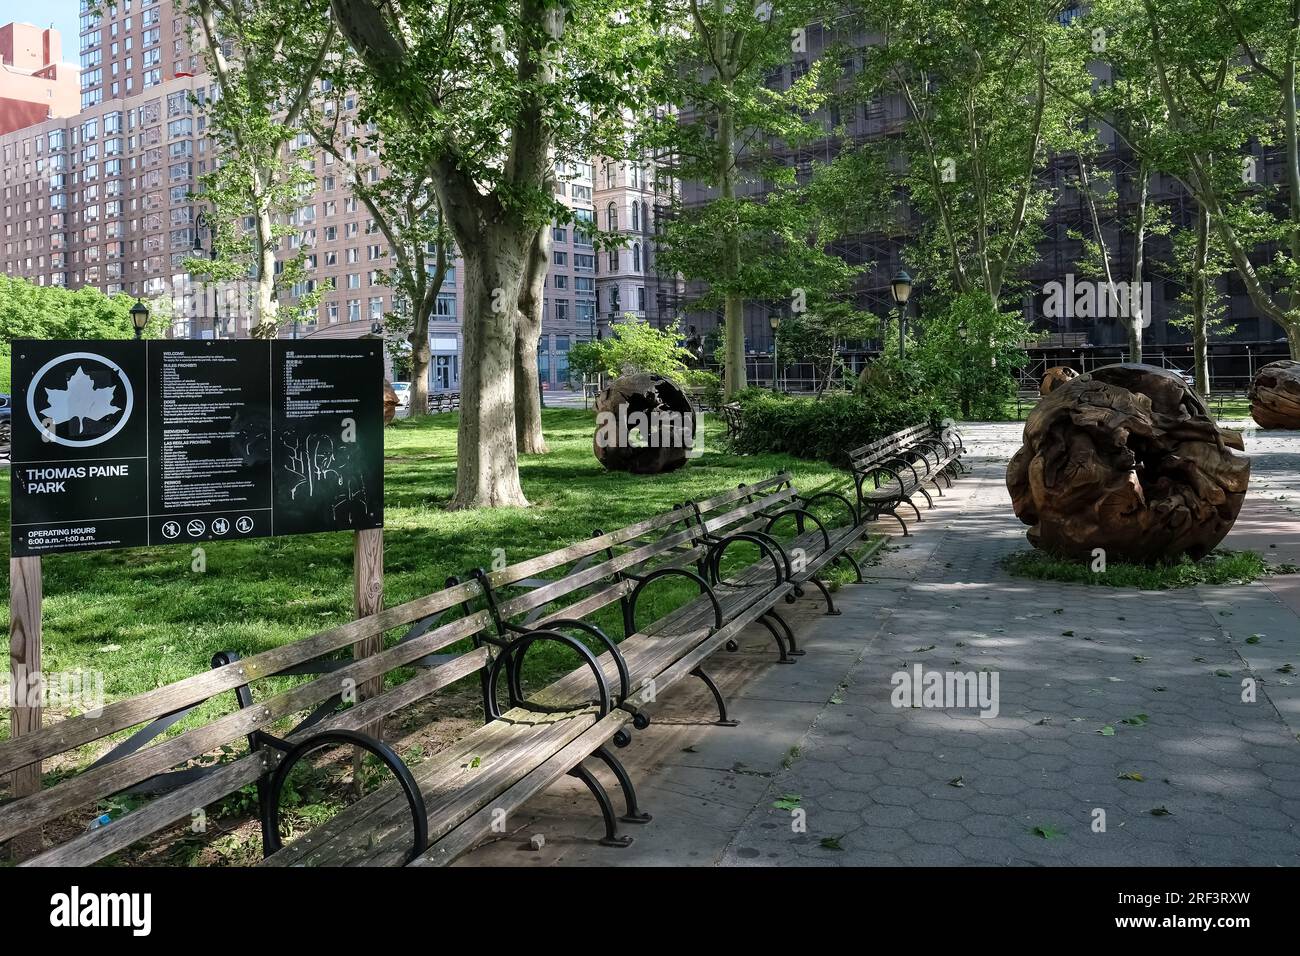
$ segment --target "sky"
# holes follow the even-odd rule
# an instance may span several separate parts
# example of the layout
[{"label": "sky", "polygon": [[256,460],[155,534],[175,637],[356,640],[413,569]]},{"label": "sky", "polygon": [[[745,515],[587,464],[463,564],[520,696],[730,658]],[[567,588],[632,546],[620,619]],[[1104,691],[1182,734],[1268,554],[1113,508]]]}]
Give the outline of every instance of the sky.
[{"label": "sky", "polygon": [[0,26],[13,21],[30,23],[43,28],[52,25],[61,33],[63,58],[67,62],[78,63],[79,0],[0,0]]}]

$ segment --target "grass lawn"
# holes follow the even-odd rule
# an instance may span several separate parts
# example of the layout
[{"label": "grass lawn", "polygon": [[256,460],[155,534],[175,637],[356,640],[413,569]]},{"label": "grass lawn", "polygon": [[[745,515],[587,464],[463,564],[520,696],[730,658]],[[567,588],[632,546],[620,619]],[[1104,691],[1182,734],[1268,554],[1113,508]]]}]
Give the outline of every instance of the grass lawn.
[{"label": "grass lawn", "polygon": [[[351,535],[334,533],[244,542],[206,542],[206,572],[193,572],[190,545],[51,556],[44,561],[44,672],[103,671],[105,696],[111,702],[206,670],[214,652],[233,649],[246,657],[346,621],[352,617]],[[453,492],[457,415],[447,414],[397,422],[386,431],[385,602],[390,606],[441,588],[446,577],[493,564],[493,549],[502,548],[509,564],[562,547],[593,533],[633,523],[688,499],[707,496],[790,468],[803,491],[847,476],[828,465],[776,455],[739,457],[714,449],[673,474],[647,477],[606,472],[592,456],[593,412],[546,409],[543,422],[551,453],[522,461],[523,484],[532,508],[449,512],[444,509]],[[577,663],[536,654],[533,677],[540,680]],[[722,423],[710,420],[706,428],[706,448],[721,448]],[[208,712],[233,708],[232,694],[204,705]],[[8,481],[0,492],[0,516],[9,521]],[[8,736],[8,710],[0,711],[0,738]],[[649,621],[656,610],[648,600],[638,618]],[[656,600],[677,600],[667,585]],[[621,636],[613,608],[610,634]]]},{"label": "grass lawn", "polygon": [[[1247,584],[1270,572],[1262,556],[1254,552],[1217,549],[1198,562],[1186,556],[1175,562],[1149,565],[1115,562],[1108,563],[1104,572],[1093,572],[1089,560],[1068,560],[1038,551],[1023,551],[1007,556],[1002,565],[1013,575],[1034,579],[1148,590],[1163,590],[1208,585]],[[1292,573],[1288,565],[1273,573]]]}]

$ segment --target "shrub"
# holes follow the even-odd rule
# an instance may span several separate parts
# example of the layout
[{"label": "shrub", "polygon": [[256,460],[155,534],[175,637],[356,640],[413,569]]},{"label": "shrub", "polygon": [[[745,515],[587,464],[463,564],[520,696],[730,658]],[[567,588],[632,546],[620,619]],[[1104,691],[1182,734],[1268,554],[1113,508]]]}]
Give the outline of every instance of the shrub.
[{"label": "shrub", "polygon": [[880,395],[868,399],[848,394],[829,394],[819,400],[778,396],[771,393],[749,391],[738,397],[742,407],[743,426],[736,444],[736,451],[751,453],[777,452],[803,458],[823,460],[840,466],[847,465],[850,450],[912,425],[926,423],[937,425],[942,417],[942,410],[929,401],[914,398],[890,399]]},{"label": "shrub", "polygon": [[583,374],[599,372],[613,378],[628,374],[643,373],[658,374],[678,384],[683,384],[688,368],[687,363],[693,359],[691,353],[681,346],[682,336],[677,322],[663,329],[657,329],[629,312],[623,321],[612,326],[610,336],[595,342],[583,343],[569,352],[569,368]]},{"label": "shrub", "polygon": [[700,398],[705,405],[714,409],[718,408],[722,403],[722,379],[718,374],[702,369],[696,369],[685,372],[685,383],[688,387],[699,390]]}]

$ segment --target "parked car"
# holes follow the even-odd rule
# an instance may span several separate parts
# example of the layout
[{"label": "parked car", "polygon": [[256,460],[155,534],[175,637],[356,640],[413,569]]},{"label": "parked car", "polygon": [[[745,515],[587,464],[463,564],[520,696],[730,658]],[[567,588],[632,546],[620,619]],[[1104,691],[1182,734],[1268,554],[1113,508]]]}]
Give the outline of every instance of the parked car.
[{"label": "parked car", "polygon": [[12,411],[10,397],[9,395],[0,394],[0,446],[9,446],[11,438],[11,419]]},{"label": "parked car", "polygon": [[400,381],[398,382],[393,382],[392,386],[398,398],[398,408],[409,408],[411,382]]}]

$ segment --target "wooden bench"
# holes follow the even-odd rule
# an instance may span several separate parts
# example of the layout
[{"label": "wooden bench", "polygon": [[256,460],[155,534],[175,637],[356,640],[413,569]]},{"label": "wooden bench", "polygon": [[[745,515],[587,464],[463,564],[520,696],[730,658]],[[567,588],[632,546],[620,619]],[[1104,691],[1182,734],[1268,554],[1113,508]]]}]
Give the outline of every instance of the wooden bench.
[{"label": "wooden bench", "polygon": [[460,409],[460,392],[433,392],[428,395],[429,409],[430,414],[448,412]]},{"label": "wooden bench", "polygon": [[[27,865],[85,865],[103,859],[248,786],[256,784],[266,864],[447,863],[488,834],[498,820],[566,773],[580,778],[596,799],[605,821],[605,844],[624,845],[607,791],[583,761],[593,757],[610,769],[624,793],[626,823],[643,821],[631,781],[606,744],[627,744],[628,725],[648,727],[648,708],[687,675],[701,679],[718,703],[720,721],[730,723],[721,693],[701,665],[749,624],[761,619],[775,639],[783,661],[799,650],[775,608],[781,600],[794,600],[810,580],[821,589],[832,612],[831,596],[815,575],[862,536],[848,499],[829,493],[800,500],[784,474],[506,568],[450,584],[440,591],[249,658],[220,653],[211,670],[0,744],[0,774],[141,728],[87,768],[41,791],[0,806],[0,842],[63,818],[85,819],[96,802],[124,792],[156,794],[155,799],[97,829],[83,832],[27,861]],[[281,849],[279,798],[293,767],[303,758],[338,747],[369,751],[397,778]],[[470,675],[478,675],[487,723],[413,769],[374,734],[383,719]],[[582,665],[536,693],[524,694],[522,665],[530,649],[544,642],[566,646]],[[670,576],[687,580],[700,595],[641,628],[636,610],[647,589]],[[233,694],[239,707],[159,740],[201,703]],[[839,499],[848,506],[849,527],[831,532],[804,505]],[[396,643],[360,660],[343,656],[356,644],[404,631]],[[625,638],[617,644],[593,618],[607,608],[620,610]],[[759,547],[760,560],[733,569],[726,553],[744,541]],[[770,532],[791,519],[799,525],[795,539],[783,545]],[[224,749],[233,759],[213,760]]]},{"label": "wooden bench", "polygon": [[922,519],[912,498],[919,492],[933,508],[933,500],[926,486],[928,481],[941,496],[945,481],[950,487],[954,477],[966,471],[960,457],[965,449],[960,433],[950,423],[937,429],[927,424],[910,427],[852,450],[849,454],[851,468],[854,474],[860,517],[865,522],[889,514],[899,521],[905,536],[911,533],[897,509],[905,504],[912,509],[918,522]]},{"label": "wooden bench", "polygon": [[719,410],[724,420],[726,427],[726,437],[728,441],[733,442],[739,439],[743,425],[743,415],[740,403],[730,402],[720,406]]}]

